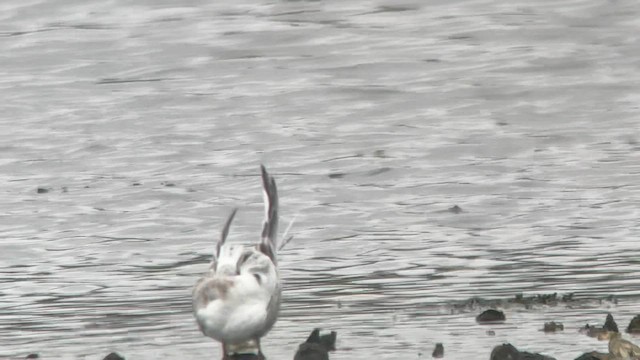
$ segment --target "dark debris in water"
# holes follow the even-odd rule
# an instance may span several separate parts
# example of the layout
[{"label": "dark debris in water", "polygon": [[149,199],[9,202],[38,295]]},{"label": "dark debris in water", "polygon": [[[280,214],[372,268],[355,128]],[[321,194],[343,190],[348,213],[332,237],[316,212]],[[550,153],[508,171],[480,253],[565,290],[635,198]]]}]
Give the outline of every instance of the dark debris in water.
[{"label": "dark debris in water", "polygon": [[570,293],[563,295],[559,297],[557,293],[552,293],[548,294],[539,294],[529,297],[525,297],[522,293],[515,296],[514,302],[525,305],[530,304],[553,305],[561,302],[565,303],[573,301],[574,294]]},{"label": "dark debris in water", "polygon": [[366,176],[375,176],[392,170],[388,167],[380,167],[382,168],[375,169],[367,172]]},{"label": "dark debris in water", "polygon": [[[35,193],[42,194],[48,193],[54,190],[54,188],[50,187],[38,186]],[[67,193],[68,191],[68,187],[64,186],[60,188],[60,191],[63,193]]]},{"label": "dark debris in water", "polygon": [[457,205],[455,205],[447,210],[450,212],[456,214],[462,213],[463,212],[462,208]]},{"label": "dark debris in water", "polygon": [[418,8],[418,7],[406,5],[382,5],[378,7],[376,12],[397,12],[414,11],[420,8]]},{"label": "dark debris in water", "polygon": [[380,149],[373,151],[373,156],[379,158],[385,158],[387,157],[385,151],[386,150]]},{"label": "dark debris in water", "polygon": [[130,78],[132,79],[120,78],[103,78],[96,82],[97,85],[112,84],[134,83],[153,82],[159,82],[169,80],[171,79],[166,78],[144,78],[138,79]]},{"label": "dark debris in water", "polygon": [[553,321],[552,321],[544,324],[543,331],[547,333],[552,332],[563,331],[564,329],[564,325],[561,323]]},{"label": "dark debris in water", "polygon": [[444,348],[442,343],[436,343],[435,347],[432,353],[432,357],[435,358],[442,358],[444,355]]}]

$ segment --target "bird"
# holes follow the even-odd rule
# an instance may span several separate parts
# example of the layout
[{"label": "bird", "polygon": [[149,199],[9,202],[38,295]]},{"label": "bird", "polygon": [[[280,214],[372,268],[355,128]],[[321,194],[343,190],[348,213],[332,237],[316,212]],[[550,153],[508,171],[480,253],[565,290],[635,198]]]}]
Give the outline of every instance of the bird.
[{"label": "bird", "polygon": [[223,227],[208,270],[196,283],[192,292],[192,303],[194,315],[199,328],[204,335],[222,343],[223,360],[228,360],[239,354],[257,352],[258,358],[264,359],[259,340],[268,333],[277,321],[281,300],[281,283],[277,263],[277,237],[279,213],[279,199],[275,180],[261,164],[261,172],[265,214],[260,239],[256,244],[250,245],[231,244],[226,242],[231,224],[237,212],[237,208],[232,210]]},{"label": "bird", "polygon": [[640,347],[628,341],[621,338],[621,334],[618,332],[610,332],[609,337],[609,342],[608,347],[610,355],[616,358],[625,359],[630,358],[634,359],[640,357]]}]

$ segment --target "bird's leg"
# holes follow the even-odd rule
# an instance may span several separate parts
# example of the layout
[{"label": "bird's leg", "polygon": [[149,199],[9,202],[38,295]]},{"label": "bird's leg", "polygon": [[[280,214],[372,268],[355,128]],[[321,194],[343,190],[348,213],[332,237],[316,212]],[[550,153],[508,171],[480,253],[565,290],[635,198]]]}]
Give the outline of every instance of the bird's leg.
[{"label": "bird's leg", "polygon": [[256,338],[256,341],[255,339],[258,349],[258,359],[261,360],[266,360],[266,358],[262,352],[260,342],[260,338]]},{"label": "bird's leg", "polygon": [[227,344],[223,343],[222,344],[223,357],[222,360],[229,360],[229,358],[227,352],[226,345]]}]

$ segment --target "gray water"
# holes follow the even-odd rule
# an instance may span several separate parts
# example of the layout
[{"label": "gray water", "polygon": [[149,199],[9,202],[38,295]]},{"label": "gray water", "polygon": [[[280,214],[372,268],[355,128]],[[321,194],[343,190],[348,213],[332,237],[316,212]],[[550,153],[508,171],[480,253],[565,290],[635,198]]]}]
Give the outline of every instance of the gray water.
[{"label": "gray water", "polygon": [[[289,359],[313,327],[338,331],[338,348],[331,359],[428,359],[435,342],[444,342],[446,359],[488,358],[492,347],[506,341],[524,349],[571,360],[584,351],[606,351],[607,344],[577,333],[578,326],[602,321],[609,311],[623,328],[640,310],[640,109],[640,4],[635,0],[298,1],[4,0],[0,4],[0,245],[0,356],[21,356],[38,351],[45,359],[99,359],[114,350],[131,359],[219,359],[219,345],[199,333],[189,307],[191,286],[206,269],[220,228],[231,207],[241,207],[229,240],[250,242],[258,238],[262,213],[258,164],[265,163],[278,180],[284,225],[298,215],[290,233],[296,237],[279,255],[285,296],[280,320],[262,343],[270,359]],[[583,302],[553,306],[506,306],[507,323],[486,327],[474,323],[481,306],[455,307],[470,298],[500,299],[551,292],[572,293]],[[565,332],[547,336],[538,330],[549,320],[565,322]],[[456,204],[464,210],[457,215],[447,210]],[[618,301],[600,301],[613,294]]]}]

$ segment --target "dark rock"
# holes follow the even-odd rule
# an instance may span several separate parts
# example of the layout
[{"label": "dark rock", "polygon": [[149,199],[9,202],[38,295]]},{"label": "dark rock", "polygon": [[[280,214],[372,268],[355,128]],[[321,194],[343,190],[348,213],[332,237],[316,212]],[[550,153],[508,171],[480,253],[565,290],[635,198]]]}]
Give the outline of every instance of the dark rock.
[{"label": "dark rock", "polygon": [[227,357],[228,358],[223,358],[223,360],[266,360],[263,354],[235,354],[234,352],[234,354]]},{"label": "dark rock", "polygon": [[32,353],[28,355],[27,354],[26,359],[40,359],[39,354],[33,353]]},{"label": "dark rock", "polygon": [[490,356],[490,360],[518,360],[520,356],[520,352],[512,345],[508,343],[496,346],[492,351]]},{"label": "dark rock", "polygon": [[505,315],[502,311],[493,309],[488,309],[483,312],[476,317],[476,321],[479,323],[484,323],[499,322],[507,320]]},{"label": "dark rock", "polygon": [[640,333],[640,315],[636,315],[630,322],[626,330],[629,333]]},{"label": "dark rock", "polygon": [[524,351],[526,352],[520,352],[520,359],[523,360],[556,360],[555,358],[537,353],[531,353]]},{"label": "dark rock", "polygon": [[124,360],[126,359],[118,354],[118,353],[113,352],[109,354],[102,360]]},{"label": "dark rock", "polygon": [[299,348],[294,356],[294,360],[328,360],[329,358],[328,352],[334,350],[337,333],[333,331],[327,335],[320,336],[320,329],[315,328],[311,333],[307,340],[303,343],[299,345]]},{"label": "dark rock", "polygon": [[347,174],[343,173],[339,173],[338,172],[334,173],[330,173],[329,176],[328,174],[329,178],[334,179],[342,178]]},{"label": "dark rock", "polygon": [[608,353],[604,353],[593,351],[594,352],[585,353],[575,359],[576,360],[608,360],[610,359],[610,355]]},{"label": "dark rock", "polygon": [[596,337],[601,340],[608,339],[609,333],[618,332],[618,327],[614,320],[612,315],[608,312],[605,322],[604,326],[600,327],[594,326],[587,324],[583,327],[579,329],[579,332],[591,337]]},{"label": "dark rock", "polygon": [[462,213],[464,211],[457,205],[455,205],[447,210],[450,212],[456,214]]},{"label": "dark rock", "polygon": [[299,347],[295,355],[294,356],[294,360],[329,360],[329,356],[327,351],[320,345],[315,343],[302,343]]},{"label": "dark rock", "polygon": [[516,349],[512,344],[507,343],[494,347],[494,348],[490,356],[490,360],[555,360],[555,358],[539,354],[540,353],[532,353],[524,351],[520,351]]},{"label": "dark rock", "polygon": [[335,345],[337,337],[337,332],[333,331],[332,330],[329,334],[321,335],[319,339],[319,343],[328,351],[335,351]]},{"label": "dark rock", "polygon": [[579,332],[586,335],[590,337],[599,337],[606,333],[608,333],[609,332],[601,327],[594,326],[587,324],[585,326],[579,329]]},{"label": "dark rock", "polygon": [[37,189],[37,193],[40,194],[47,193],[51,190],[49,188],[39,187]]},{"label": "dark rock", "polygon": [[432,353],[432,357],[435,358],[442,358],[444,355],[444,348],[442,343],[436,343],[435,347]]},{"label": "dark rock", "polygon": [[605,323],[603,327],[605,330],[614,332],[618,332],[618,327],[616,323],[613,318],[613,316],[609,313],[608,313],[606,318]]},{"label": "dark rock", "polygon": [[562,323],[557,323],[553,321],[552,322],[548,322],[544,324],[543,332],[553,332],[560,331],[564,330],[564,327]]}]

